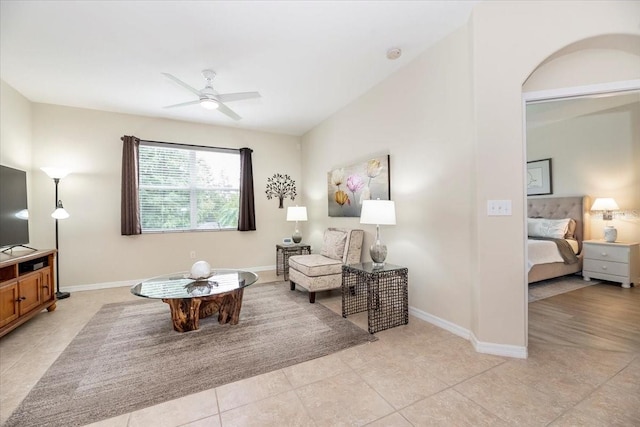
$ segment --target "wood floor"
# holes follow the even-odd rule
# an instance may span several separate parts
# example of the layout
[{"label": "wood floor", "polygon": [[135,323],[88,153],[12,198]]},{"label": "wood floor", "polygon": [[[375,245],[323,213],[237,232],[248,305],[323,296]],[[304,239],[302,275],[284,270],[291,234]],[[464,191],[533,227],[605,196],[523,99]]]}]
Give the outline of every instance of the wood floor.
[{"label": "wood floor", "polygon": [[619,284],[604,282],[534,302],[529,304],[529,343],[541,343],[593,348],[604,350],[632,352],[640,352],[640,287],[624,289]]}]

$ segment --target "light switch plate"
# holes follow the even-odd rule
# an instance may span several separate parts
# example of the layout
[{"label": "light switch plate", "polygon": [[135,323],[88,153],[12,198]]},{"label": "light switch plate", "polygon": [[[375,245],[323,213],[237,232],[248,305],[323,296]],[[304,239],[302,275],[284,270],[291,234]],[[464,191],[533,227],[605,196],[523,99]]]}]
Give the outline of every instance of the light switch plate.
[{"label": "light switch plate", "polygon": [[512,205],[511,200],[487,200],[487,212],[488,216],[508,216],[512,215]]}]

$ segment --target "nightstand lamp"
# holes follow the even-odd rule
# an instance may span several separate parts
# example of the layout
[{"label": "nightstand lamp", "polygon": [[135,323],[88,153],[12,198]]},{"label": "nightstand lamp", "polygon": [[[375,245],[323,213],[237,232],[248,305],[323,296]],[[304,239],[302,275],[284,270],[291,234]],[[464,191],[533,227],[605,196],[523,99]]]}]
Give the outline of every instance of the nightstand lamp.
[{"label": "nightstand lamp", "polygon": [[374,243],[370,248],[370,255],[374,263],[374,267],[380,268],[384,266],[384,262],[387,254],[387,247],[381,243],[379,225],[396,225],[395,202],[388,200],[363,200],[360,223],[363,224],[376,224],[376,239]]},{"label": "nightstand lamp", "polygon": [[298,221],[307,221],[307,211],[305,207],[294,206],[296,207],[287,207],[287,221],[295,221],[295,228],[294,232],[292,236],[294,243],[300,243],[302,240],[302,236],[300,231]]},{"label": "nightstand lamp", "polygon": [[[619,210],[619,207],[613,198],[596,198],[591,208],[592,211],[603,211],[602,217],[606,224],[607,221],[611,221],[613,217],[612,211]],[[615,242],[617,238],[617,231],[613,225],[605,225],[604,230],[604,240],[608,242]]]}]

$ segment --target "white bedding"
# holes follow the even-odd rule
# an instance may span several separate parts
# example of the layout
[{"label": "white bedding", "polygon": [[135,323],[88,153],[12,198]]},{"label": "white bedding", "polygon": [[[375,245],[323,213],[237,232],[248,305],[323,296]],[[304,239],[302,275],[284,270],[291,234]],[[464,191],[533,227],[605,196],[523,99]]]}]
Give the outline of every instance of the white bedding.
[{"label": "white bedding", "polygon": [[[528,272],[535,265],[540,264],[560,262],[564,262],[557,248],[557,244],[552,241],[542,240],[534,240],[528,239]],[[566,240],[572,248],[574,253],[578,254],[579,248],[577,240],[567,239]]]}]

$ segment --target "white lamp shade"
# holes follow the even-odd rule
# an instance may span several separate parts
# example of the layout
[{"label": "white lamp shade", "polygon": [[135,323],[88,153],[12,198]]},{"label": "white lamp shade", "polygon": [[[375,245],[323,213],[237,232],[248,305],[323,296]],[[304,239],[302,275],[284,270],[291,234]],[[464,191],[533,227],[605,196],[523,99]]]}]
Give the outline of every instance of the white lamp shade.
[{"label": "white lamp shade", "polygon": [[287,210],[287,216],[286,220],[289,221],[307,221],[307,212],[306,207],[300,206],[297,206],[293,207],[288,207]]},{"label": "white lamp shade", "polygon": [[69,218],[70,214],[62,207],[60,207],[56,209],[51,215],[54,219],[65,219]]},{"label": "white lamp shade", "polygon": [[43,170],[50,178],[55,179],[61,179],[67,176],[70,172],[70,171],[65,169],[53,167],[42,167],[41,170]]},{"label": "white lamp shade", "polygon": [[606,211],[619,210],[619,207],[613,198],[596,198],[591,208],[592,211]]},{"label": "white lamp shade", "polygon": [[396,225],[395,205],[394,201],[384,200],[363,200],[360,222],[362,224],[391,225]]}]

